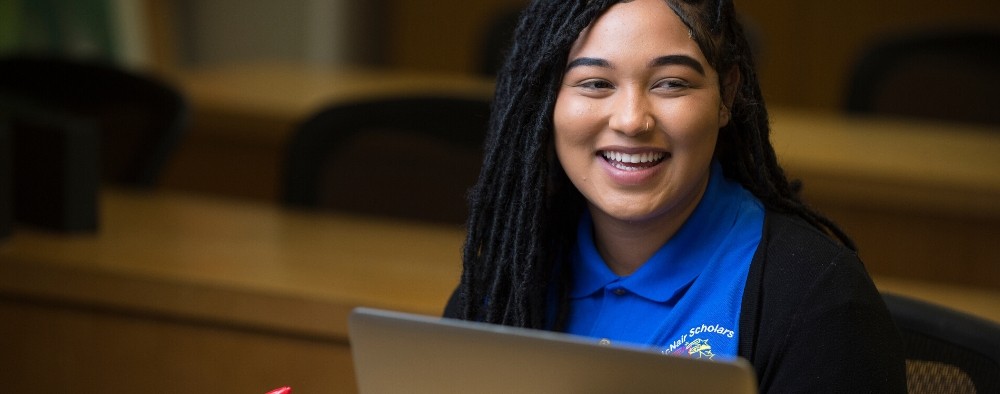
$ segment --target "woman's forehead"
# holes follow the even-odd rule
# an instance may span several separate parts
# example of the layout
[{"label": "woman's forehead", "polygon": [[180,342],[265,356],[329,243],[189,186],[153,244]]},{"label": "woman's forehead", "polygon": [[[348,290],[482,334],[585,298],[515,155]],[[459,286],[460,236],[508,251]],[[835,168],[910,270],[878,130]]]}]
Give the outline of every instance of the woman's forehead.
[{"label": "woman's forehead", "polygon": [[569,54],[570,59],[580,56],[592,56],[604,54],[639,54],[647,51],[652,55],[659,56],[675,53],[681,53],[704,59],[704,55],[692,37],[691,32],[678,15],[662,0],[633,0],[614,4],[581,32],[571,48]]}]

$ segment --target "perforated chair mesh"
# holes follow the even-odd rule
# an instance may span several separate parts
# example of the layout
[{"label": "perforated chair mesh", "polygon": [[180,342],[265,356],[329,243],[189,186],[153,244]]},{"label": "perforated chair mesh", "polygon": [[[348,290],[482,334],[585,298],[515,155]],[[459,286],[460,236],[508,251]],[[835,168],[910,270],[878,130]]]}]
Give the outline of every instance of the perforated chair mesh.
[{"label": "perforated chair mesh", "polygon": [[1000,324],[933,304],[898,295],[883,293],[883,297],[904,341],[907,364],[908,393],[1000,393]]},{"label": "perforated chair mesh", "polygon": [[956,366],[938,362],[919,360],[908,360],[906,364],[908,393],[914,394],[953,393],[976,393],[975,385],[969,375]]}]

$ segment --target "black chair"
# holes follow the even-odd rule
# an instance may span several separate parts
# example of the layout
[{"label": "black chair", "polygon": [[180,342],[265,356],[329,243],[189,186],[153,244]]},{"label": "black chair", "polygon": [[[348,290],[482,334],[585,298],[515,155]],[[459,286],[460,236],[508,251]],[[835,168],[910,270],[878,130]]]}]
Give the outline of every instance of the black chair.
[{"label": "black chair", "polygon": [[0,114],[0,243],[13,232],[13,210],[12,177],[12,136],[10,130],[9,120],[4,116]]},{"label": "black chair", "polygon": [[847,112],[861,114],[874,114],[995,125],[1000,125],[1000,74],[1000,31],[994,30],[952,31],[928,32],[891,37],[876,43],[865,50],[854,67],[848,83],[845,105]]},{"label": "black chair", "polygon": [[98,228],[97,199],[100,186],[100,133],[94,121],[57,108],[26,102],[22,97],[12,97],[0,92],[0,120],[7,129],[7,154],[0,160],[9,166],[7,179],[8,189],[0,192],[10,197],[10,205],[13,220],[19,223],[66,232],[91,232]]},{"label": "black chair", "polygon": [[896,294],[882,293],[883,298],[904,340],[907,362],[908,393],[1000,393],[1000,324],[932,304]]},{"label": "black chair", "polygon": [[56,114],[66,114],[94,123],[100,135],[100,177],[102,181],[120,185],[148,188],[156,184],[171,154],[178,144],[187,126],[190,110],[185,97],[166,83],[151,76],[128,71],[112,64],[46,55],[12,55],[0,59],[0,95],[14,105],[4,105],[0,112],[15,112],[10,116],[17,117],[18,108],[33,108],[37,111],[49,111]]},{"label": "black chair", "polygon": [[482,146],[489,119],[490,105],[488,99],[430,96],[409,96],[405,97],[382,97],[330,105],[302,123],[293,135],[288,146],[281,193],[283,201],[287,206],[340,211],[452,224],[464,223],[467,213],[466,194],[477,178],[482,160]]}]

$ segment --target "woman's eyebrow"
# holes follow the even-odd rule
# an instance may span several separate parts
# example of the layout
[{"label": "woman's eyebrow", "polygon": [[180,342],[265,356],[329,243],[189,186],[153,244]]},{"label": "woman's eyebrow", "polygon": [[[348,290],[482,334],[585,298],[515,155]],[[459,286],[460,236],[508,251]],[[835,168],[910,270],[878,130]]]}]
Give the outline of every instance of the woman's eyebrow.
[{"label": "woman's eyebrow", "polygon": [[[703,75],[705,74],[704,67],[700,62],[692,57],[685,55],[667,55],[653,59],[650,63],[649,67],[659,67],[671,65],[680,65],[689,67]],[[589,66],[607,68],[613,68],[607,60],[599,58],[585,57],[575,59],[568,63],[566,70],[567,71],[575,67],[584,66]]]},{"label": "woman's eyebrow", "polygon": [[702,75],[705,75],[704,67],[700,62],[692,57],[685,55],[667,55],[656,58],[650,62],[650,67],[656,67],[672,65],[681,65],[690,67]]},{"label": "woman's eyebrow", "polygon": [[590,66],[608,68],[613,68],[607,60],[599,58],[581,57],[582,58],[577,58],[572,61],[567,65],[566,70],[567,71],[575,67],[582,66]]}]

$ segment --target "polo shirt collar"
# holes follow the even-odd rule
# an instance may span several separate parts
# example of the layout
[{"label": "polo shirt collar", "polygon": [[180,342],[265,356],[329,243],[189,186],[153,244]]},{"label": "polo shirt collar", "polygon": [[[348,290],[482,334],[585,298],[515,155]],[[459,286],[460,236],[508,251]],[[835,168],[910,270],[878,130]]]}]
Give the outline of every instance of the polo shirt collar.
[{"label": "polo shirt collar", "polygon": [[[585,211],[578,226],[577,245],[573,254],[573,265],[574,271],[570,297],[579,298],[588,296],[615,282],[627,290],[656,302],[666,302],[680,295],[699,275],[711,260],[719,245],[723,242],[738,214],[738,194],[741,189],[739,185],[725,180],[720,165],[714,161],[710,171],[710,179],[704,195],[696,208],[674,236],[658,249],[650,259],[631,275],[623,277],[614,274],[597,251],[593,236],[593,221],[589,211]],[[718,225],[726,220],[731,225]]]}]

